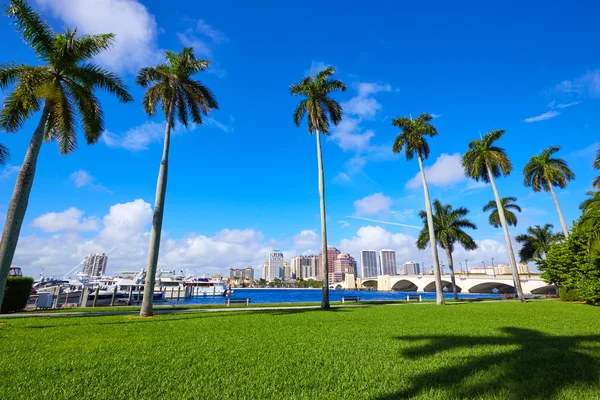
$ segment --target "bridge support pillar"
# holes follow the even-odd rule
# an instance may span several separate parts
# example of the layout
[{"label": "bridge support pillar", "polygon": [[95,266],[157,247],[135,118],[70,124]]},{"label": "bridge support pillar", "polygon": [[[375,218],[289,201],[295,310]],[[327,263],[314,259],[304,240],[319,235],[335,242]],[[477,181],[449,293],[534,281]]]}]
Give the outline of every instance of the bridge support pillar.
[{"label": "bridge support pillar", "polygon": [[378,283],[378,290],[381,291],[391,291],[392,285],[391,280],[391,276],[389,275],[380,275],[377,277]]}]

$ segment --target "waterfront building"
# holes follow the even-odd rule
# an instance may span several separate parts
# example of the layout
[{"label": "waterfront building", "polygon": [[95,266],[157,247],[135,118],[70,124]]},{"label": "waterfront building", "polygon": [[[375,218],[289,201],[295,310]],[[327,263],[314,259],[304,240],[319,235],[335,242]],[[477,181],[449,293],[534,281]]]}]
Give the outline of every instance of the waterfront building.
[{"label": "waterfront building", "polygon": [[380,261],[381,271],[382,275],[396,275],[397,273],[396,258],[396,254],[394,250],[384,249],[380,251]]},{"label": "waterfront building", "polygon": [[97,254],[90,254],[84,258],[82,263],[83,269],[83,274],[92,277],[97,277],[101,276],[105,273],[107,264],[107,257],[105,253],[99,253]]},{"label": "waterfront building", "polygon": [[329,281],[330,283],[343,281],[345,276],[346,271],[349,270],[354,274],[357,264],[355,260],[351,255],[344,253],[339,253],[334,262],[334,269],[329,271]]},{"label": "waterfront building", "polygon": [[318,271],[320,267],[319,261],[320,259],[318,255],[310,255],[302,257],[302,279],[307,280],[309,279],[318,280]]},{"label": "waterfront building", "polygon": [[239,269],[230,268],[230,272],[229,277],[231,279],[243,279],[243,270]]},{"label": "waterfront building", "polygon": [[495,270],[493,267],[489,266],[490,267],[474,267],[470,268],[469,272],[472,274],[483,274],[493,276],[495,275]]},{"label": "waterfront building", "polygon": [[376,277],[379,273],[377,252],[373,250],[362,250],[360,254],[361,262],[361,275],[363,278],[370,277]]},{"label": "waterfront building", "polygon": [[302,279],[303,275],[302,272],[303,256],[296,256],[291,258],[290,264],[291,274],[292,278],[297,279]]},{"label": "waterfront building", "polygon": [[249,266],[243,270],[243,278],[246,280],[254,281],[254,271],[253,267]]},{"label": "waterfront building", "polygon": [[291,269],[290,263],[284,261],[283,264],[283,277],[288,278],[292,278]]},{"label": "waterfront building", "polygon": [[262,279],[267,280],[268,282],[270,274],[269,273],[269,262],[265,262],[263,266],[262,273]]},{"label": "waterfront building", "polygon": [[[327,270],[328,268],[330,283],[331,281],[331,274],[335,267],[335,261],[340,253],[341,255],[341,251],[334,247],[328,247],[327,250]],[[321,252],[319,256],[317,276],[318,280],[323,280],[323,273],[321,263]]]},{"label": "waterfront building", "polygon": [[[509,264],[500,264],[496,267],[495,271],[497,275],[505,275],[512,274],[512,270]],[[526,263],[519,262],[518,264],[517,262],[517,270],[519,274],[529,274],[530,272],[528,264]]]},{"label": "waterfront building", "polygon": [[401,266],[400,271],[400,275],[419,275],[421,272],[419,263],[408,261],[410,262],[406,262]]},{"label": "waterfront building", "polygon": [[284,264],[283,257],[283,253],[279,250],[274,250],[270,253],[269,260],[269,276],[268,281],[272,281],[277,278],[281,278],[284,276],[283,273]]}]

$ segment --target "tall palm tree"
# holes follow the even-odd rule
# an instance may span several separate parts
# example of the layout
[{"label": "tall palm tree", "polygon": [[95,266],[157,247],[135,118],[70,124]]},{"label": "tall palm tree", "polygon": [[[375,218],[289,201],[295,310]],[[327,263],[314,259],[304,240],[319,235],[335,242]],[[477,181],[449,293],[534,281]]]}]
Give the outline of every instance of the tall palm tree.
[{"label": "tall palm tree", "polygon": [[407,117],[400,117],[393,119],[392,125],[401,129],[401,133],[397,136],[393,145],[393,152],[397,154],[404,150],[406,159],[410,161],[416,155],[419,163],[424,193],[426,214],[432,254],[432,258],[434,266],[434,274],[436,289],[436,301],[438,305],[444,305],[444,300],[439,262],[435,237],[430,197],[423,164],[423,160],[428,158],[430,151],[426,136],[433,137],[438,134],[437,130],[430,122],[433,118],[430,114],[424,113],[415,119]]},{"label": "tall palm tree", "polygon": [[527,262],[536,259],[543,259],[549,250],[551,245],[565,238],[563,234],[559,233],[553,233],[553,224],[545,224],[543,227],[539,225],[535,225],[535,227],[529,227],[526,234],[521,234],[516,236],[516,241],[522,245],[519,255],[522,262]]},{"label": "tall palm tree", "polygon": [[8,150],[9,149],[0,144],[0,165],[4,165],[7,163],[10,156],[10,154]]},{"label": "tall palm tree", "polygon": [[218,109],[218,104],[212,92],[202,82],[193,79],[193,75],[209,67],[210,61],[196,59],[191,48],[184,48],[182,52],[178,53],[166,50],[166,63],[151,67],[143,68],[139,71],[136,80],[137,84],[147,89],[143,101],[143,109],[151,118],[156,115],[157,105],[161,106],[166,122],[163,152],[158,176],[153,218],[144,288],[144,294],[140,316],[153,316],[152,303],[159,252],[166,191],[167,186],[170,140],[171,131],[175,126],[175,118],[186,128],[190,117],[193,123],[202,124],[202,114],[207,115],[211,109]]},{"label": "tall palm tree", "polygon": [[535,193],[542,190],[551,192],[559,217],[560,223],[564,234],[567,239],[569,235],[568,228],[563,215],[555,192],[553,187],[565,188],[568,181],[575,179],[575,175],[571,170],[563,159],[551,157],[560,150],[560,146],[551,146],[538,155],[532,156],[530,160],[525,166],[523,170],[524,178],[524,185],[532,187]]},{"label": "tall palm tree", "polygon": [[10,132],[18,131],[32,114],[41,110],[40,120],[34,132],[21,167],[10,203],[0,246],[0,306],[10,267],[13,259],[35,174],[38,155],[43,141],[57,140],[61,154],[69,154],[77,147],[76,121],[79,117],[87,144],[95,144],[104,130],[103,115],[100,103],[94,92],[98,88],[116,96],[122,102],[130,102],[134,100],[126,90],[123,82],[117,75],[89,62],[94,56],[110,48],[114,38],[114,34],[76,36],[76,30],[67,29],[65,33],[56,34],[24,0],[11,0],[6,9],[6,14],[16,22],[17,29],[44,65],[32,66],[19,63],[0,64],[0,90],[5,90],[13,84],[15,89],[6,97],[0,116],[0,129]]},{"label": "tall palm tree", "polygon": [[289,87],[290,93],[294,96],[300,95],[304,97],[297,106],[293,114],[294,124],[299,127],[305,115],[308,115],[308,133],[316,135],[318,170],[318,176],[320,200],[321,233],[322,243],[321,270],[323,274],[322,296],[321,309],[329,309],[329,287],[327,251],[327,239],[326,220],[324,175],[321,146],[321,134],[329,135],[329,120],[336,126],[341,122],[343,115],[342,109],[338,102],[328,96],[335,91],[346,91],[346,86],[341,80],[331,78],[335,72],[335,67],[329,66],[313,76],[308,76]]},{"label": "tall palm tree", "polygon": [[[514,197],[504,197],[500,199],[500,203],[504,213],[506,221],[508,225],[516,227],[518,222],[517,217],[511,210],[514,210],[518,212],[522,211],[520,206],[515,203],[518,200]],[[497,228],[501,226],[500,216],[499,216],[497,204],[495,200],[490,200],[483,208],[484,212],[492,211],[489,216],[489,222],[493,227]]]},{"label": "tall palm tree", "polygon": [[512,163],[508,157],[504,149],[495,145],[495,142],[503,136],[505,130],[495,130],[488,133],[479,140],[474,140],[469,143],[469,150],[462,156],[462,164],[465,170],[466,175],[478,181],[482,180],[487,183],[491,183],[501,225],[503,229],[506,244],[514,282],[518,297],[521,302],[525,301],[518,272],[505,214],[495,182],[495,178],[509,175],[512,169]]},{"label": "tall palm tree", "polygon": [[[596,155],[593,164],[594,169],[596,170],[600,170],[600,141],[599,143]],[[597,189],[600,189],[600,176],[599,176],[594,179],[593,184]]]},{"label": "tall palm tree", "polygon": [[[433,204],[434,213],[432,217],[433,221],[436,243],[445,250],[451,275],[451,280],[453,291],[454,299],[458,301],[458,296],[455,279],[453,259],[452,255],[457,243],[467,250],[473,250],[477,249],[477,245],[471,236],[464,231],[465,228],[473,229],[477,229],[476,225],[466,218],[469,211],[463,207],[453,209],[451,205],[443,205],[439,200],[435,200]],[[423,221],[424,226],[419,235],[417,241],[417,246],[420,250],[424,250],[430,242],[430,238],[428,226],[427,215],[426,211],[422,211],[418,214]]]}]

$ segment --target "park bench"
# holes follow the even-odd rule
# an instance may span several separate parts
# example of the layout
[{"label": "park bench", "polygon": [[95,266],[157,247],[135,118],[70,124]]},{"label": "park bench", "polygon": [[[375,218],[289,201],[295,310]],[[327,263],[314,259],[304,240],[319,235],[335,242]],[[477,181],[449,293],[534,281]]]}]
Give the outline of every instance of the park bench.
[{"label": "park bench", "polygon": [[230,304],[234,304],[236,303],[241,304],[245,303],[247,307],[248,306],[250,302],[250,298],[227,298],[226,303],[226,304],[229,308]]},{"label": "park bench", "polygon": [[341,303],[344,303],[348,301],[360,302],[360,296],[342,296],[341,299]]},{"label": "park bench", "polygon": [[406,302],[408,302],[412,300],[419,301],[417,302],[422,302],[422,298],[421,295],[407,295],[406,298]]}]

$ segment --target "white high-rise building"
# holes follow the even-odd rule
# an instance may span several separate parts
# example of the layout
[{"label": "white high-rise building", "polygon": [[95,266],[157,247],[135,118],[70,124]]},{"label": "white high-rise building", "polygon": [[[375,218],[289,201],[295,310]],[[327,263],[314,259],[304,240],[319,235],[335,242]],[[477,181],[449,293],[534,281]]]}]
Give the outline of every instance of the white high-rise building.
[{"label": "white high-rise building", "polygon": [[396,257],[395,250],[390,250],[384,249],[380,251],[380,261],[381,271],[382,275],[397,275]]},{"label": "white high-rise building", "polygon": [[380,274],[379,273],[377,258],[377,254],[376,251],[370,250],[361,250],[361,277],[365,278],[370,277],[374,277]]},{"label": "white high-rise building", "polygon": [[270,253],[269,262],[269,276],[268,281],[272,281],[276,278],[283,278],[283,266],[284,268],[283,259],[283,253],[279,250],[274,250]]},{"label": "white high-rise building", "polygon": [[319,264],[319,256],[317,255],[302,256],[302,279],[306,280],[310,279],[317,280]]},{"label": "white high-rise building", "polygon": [[405,262],[401,267],[401,275],[418,275],[421,273],[419,263],[408,261],[410,262]]},{"label": "white high-rise building", "polygon": [[83,267],[82,273],[90,277],[94,276],[97,277],[101,276],[106,272],[107,259],[108,257],[103,252],[98,254],[90,254],[84,258],[82,265]]},{"label": "white high-rise building", "polygon": [[302,261],[304,257],[302,256],[296,256],[292,258],[290,263],[291,267],[291,277],[294,279],[302,279]]}]

